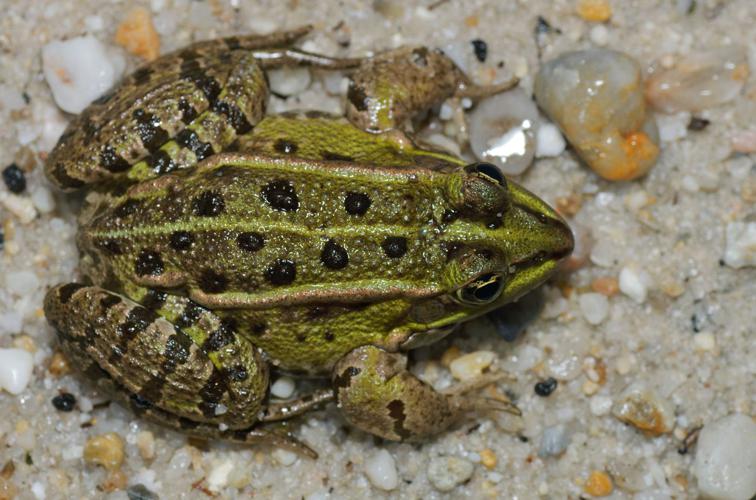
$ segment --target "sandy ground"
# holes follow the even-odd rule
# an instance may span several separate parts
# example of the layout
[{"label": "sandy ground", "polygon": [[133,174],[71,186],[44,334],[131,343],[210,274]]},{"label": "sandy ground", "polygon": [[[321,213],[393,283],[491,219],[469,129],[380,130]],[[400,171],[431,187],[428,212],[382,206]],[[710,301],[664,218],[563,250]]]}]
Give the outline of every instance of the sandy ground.
[{"label": "sandy ground", "polygon": [[[74,246],[76,197],[60,195],[43,177],[41,159],[54,143],[67,116],[57,108],[41,70],[40,51],[46,43],[89,33],[112,48],[115,29],[133,5],[129,2],[3,0],[0,21],[0,84],[5,95],[23,93],[27,102],[0,108],[0,167],[15,161],[26,173],[27,189],[18,196],[31,199],[38,215],[25,218],[5,202],[0,208],[4,239],[0,264],[0,347],[20,347],[33,353],[34,369],[29,385],[18,395],[0,394],[0,498],[127,498],[138,498],[139,483],[162,498],[246,497],[281,498],[577,498],[602,491],[593,483],[607,473],[612,486],[611,498],[697,498],[699,489],[693,470],[695,447],[682,454],[683,439],[698,427],[733,412],[755,414],[754,269],[735,269],[723,263],[727,222],[753,220],[754,156],[732,154],[730,136],[753,123],[756,107],[753,76],[736,100],[697,114],[711,121],[703,131],[686,130],[689,114],[662,118],[682,131],[663,143],[660,161],[644,179],[614,184],[599,179],[567,151],[556,158],[540,159],[518,180],[553,205],[565,206],[579,242],[573,272],[543,290],[544,310],[515,341],[507,341],[488,318],[467,325],[441,344],[417,354],[416,371],[439,388],[452,383],[448,369],[437,360],[454,345],[463,353],[486,349],[496,353],[496,365],[513,373],[516,379],[499,383],[497,390],[515,399],[524,418],[476,416],[421,446],[382,442],[348,428],[334,407],[306,416],[298,435],[321,454],[317,461],[289,456],[264,447],[242,448],[217,443],[201,444],[137,419],[118,405],[99,405],[104,399],[72,374],[59,375],[51,361],[55,349],[54,334],[44,319],[40,306],[47,287],[76,278],[77,254]],[[165,52],[198,39],[315,24],[315,31],[305,42],[308,49],[335,55],[356,55],[406,44],[423,44],[461,53],[473,79],[522,77],[521,86],[530,92],[540,58],[533,34],[539,15],[560,31],[547,35],[540,55],[545,61],[566,50],[590,47],[597,41],[594,25],[577,15],[573,0],[408,2],[392,1],[210,1],[155,0],[149,5]],[[668,54],[689,53],[738,42],[750,48],[751,68],[756,67],[756,10],[750,0],[698,1],[692,14],[680,13],[674,2],[658,0],[616,1],[606,27],[606,45],[627,52],[645,66]],[[618,420],[609,409],[621,402],[628,387],[643,387],[670,432],[650,436]],[[116,432],[125,442],[123,463],[110,471],[82,460],[86,440],[107,432]],[[312,84],[296,96],[271,103],[274,110],[294,108],[339,110],[340,98],[323,93],[323,75],[314,75]],[[586,321],[579,298],[597,287],[609,295],[607,317],[595,326]],[[639,300],[610,290],[624,269],[642,277],[647,294]],[[461,459],[441,475],[461,483],[443,493],[436,470],[447,457]],[[62,391],[73,394],[78,402],[72,412],[59,412],[50,401]],[[556,390],[546,398],[536,394],[533,386],[549,377],[559,380]],[[395,486],[365,475],[370,468],[399,474]],[[485,63],[476,61],[470,40],[483,39],[489,47]],[[22,325],[8,326],[11,312],[22,317]],[[129,70],[140,62],[124,52]]]}]

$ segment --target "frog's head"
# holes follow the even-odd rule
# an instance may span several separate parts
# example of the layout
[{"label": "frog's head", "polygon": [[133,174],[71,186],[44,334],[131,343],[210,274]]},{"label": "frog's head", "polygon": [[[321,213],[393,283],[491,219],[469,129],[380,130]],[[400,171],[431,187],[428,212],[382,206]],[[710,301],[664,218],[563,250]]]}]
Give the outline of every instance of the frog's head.
[{"label": "frog's head", "polygon": [[453,316],[444,319],[457,322],[483,313],[515,300],[542,283],[557,269],[559,262],[570,254],[574,245],[572,232],[563,219],[543,201],[515,183],[506,180],[496,167],[487,163],[475,163],[447,177],[445,198],[450,207],[441,218],[448,220],[442,232],[447,251],[447,259],[442,278],[447,295],[447,314]]}]

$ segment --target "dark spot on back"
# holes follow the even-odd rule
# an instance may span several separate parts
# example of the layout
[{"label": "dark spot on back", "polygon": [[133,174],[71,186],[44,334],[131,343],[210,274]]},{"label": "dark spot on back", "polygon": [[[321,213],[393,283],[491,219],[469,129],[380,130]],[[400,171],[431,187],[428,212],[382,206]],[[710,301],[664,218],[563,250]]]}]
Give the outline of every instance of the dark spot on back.
[{"label": "dark spot on back", "polygon": [[171,172],[177,168],[176,164],[170,156],[169,153],[161,149],[148,157],[144,160],[147,164],[155,173],[160,175]]},{"label": "dark spot on back", "polygon": [[216,368],[214,368],[212,373],[199,393],[202,400],[199,405],[200,409],[207,418],[216,418],[215,410],[227,389],[227,382],[225,377],[221,371]]},{"label": "dark spot on back", "polygon": [[75,283],[70,283],[61,287],[58,291],[58,299],[61,304],[67,303],[75,292],[85,287],[86,286],[81,284]]},{"label": "dark spot on back", "polygon": [[243,232],[238,235],[236,240],[239,248],[246,251],[251,252],[255,252],[263,248],[265,241],[263,235],[257,232]]},{"label": "dark spot on back", "polygon": [[132,78],[135,84],[140,86],[148,83],[153,73],[153,71],[150,67],[146,66],[136,70],[132,75]]},{"label": "dark spot on back", "polygon": [[213,191],[205,191],[193,200],[193,209],[196,216],[211,217],[220,215],[225,210],[225,203],[221,194]]},{"label": "dark spot on back", "polygon": [[123,218],[127,217],[135,213],[139,206],[139,202],[134,199],[128,199],[115,208],[113,213],[116,217]]},{"label": "dark spot on back", "polygon": [[324,151],[320,153],[323,160],[332,161],[340,161],[351,162],[355,160],[352,157],[329,151]]},{"label": "dark spot on back", "polygon": [[99,166],[110,172],[115,173],[123,172],[129,169],[131,166],[128,161],[119,156],[113,147],[107,144],[102,150],[99,157]]},{"label": "dark spot on back", "polygon": [[338,269],[342,269],[348,265],[349,258],[346,249],[332,239],[327,241],[322,250],[320,257],[321,262],[328,268],[336,270]]},{"label": "dark spot on back", "polygon": [[215,294],[224,292],[228,286],[228,280],[223,274],[211,269],[207,269],[202,272],[198,284],[202,292]]},{"label": "dark spot on back", "polygon": [[260,336],[264,334],[266,330],[267,326],[265,322],[257,322],[250,325],[249,330],[252,334],[256,336]]},{"label": "dark spot on back", "polygon": [[348,101],[353,104],[358,111],[366,111],[368,108],[368,99],[367,95],[365,91],[362,87],[356,85],[351,81],[347,93],[347,97]]},{"label": "dark spot on back", "polygon": [[245,381],[248,377],[248,373],[246,367],[242,365],[236,365],[227,370],[227,374],[228,378],[233,381],[237,382],[241,382]]},{"label": "dark spot on back", "polygon": [[284,139],[278,139],[273,146],[274,150],[280,153],[290,154],[294,154],[297,152],[298,148],[297,144],[291,141]]},{"label": "dark spot on back", "polygon": [[205,310],[202,306],[192,301],[188,301],[181,315],[176,322],[179,327],[185,328],[191,326],[198,320],[201,315]]},{"label": "dark spot on back", "polygon": [[116,305],[122,302],[122,298],[116,295],[112,294],[108,294],[100,300],[100,305],[103,310],[107,310]]},{"label": "dark spot on back", "polygon": [[135,271],[138,276],[157,276],[163,273],[165,269],[164,263],[159,253],[157,252],[145,249],[140,252],[135,262]]},{"label": "dark spot on back", "polygon": [[194,130],[188,129],[184,129],[175,138],[177,144],[188,149],[194,153],[198,162],[215,153],[210,143],[202,142]]},{"label": "dark spot on back", "polygon": [[386,237],[381,245],[384,252],[387,257],[392,258],[399,258],[406,254],[407,248],[407,239],[403,237]]},{"label": "dark spot on back", "polygon": [[242,135],[252,130],[253,126],[248,120],[240,108],[234,104],[223,101],[215,101],[213,104],[212,109],[217,113],[226,115],[227,120],[238,135]]},{"label": "dark spot on back", "polygon": [[210,334],[203,344],[202,349],[206,352],[210,352],[217,351],[223,347],[234,342],[235,338],[234,332],[235,324],[234,320],[226,319],[228,320],[223,320],[218,328]]},{"label": "dark spot on back", "polygon": [[190,232],[186,231],[174,231],[170,236],[170,246],[174,249],[180,251],[186,250],[190,248],[194,241],[194,237]]},{"label": "dark spot on back", "polygon": [[182,96],[178,102],[178,109],[182,112],[181,120],[184,124],[188,124],[192,122],[198,115],[197,111],[192,105],[187,98]]},{"label": "dark spot on back", "polygon": [[219,83],[214,77],[207,75],[201,74],[199,75],[193,75],[192,80],[199,89],[203,92],[211,107],[214,105],[221,90]]},{"label": "dark spot on back", "polygon": [[124,353],[126,352],[126,343],[138,334],[144,332],[151,323],[156,320],[158,316],[154,312],[142,307],[134,307],[127,315],[126,320],[118,328],[118,332],[121,337],[121,346]]},{"label": "dark spot on back", "polygon": [[117,241],[112,239],[102,240],[98,241],[97,246],[106,250],[112,255],[120,255],[123,253],[122,249]]},{"label": "dark spot on back", "polygon": [[296,279],[296,265],[293,261],[285,259],[276,259],[265,271],[265,277],[272,285],[285,285],[290,284]]},{"label": "dark spot on back", "polygon": [[146,308],[154,311],[162,307],[167,299],[167,294],[166,292],[153,289],[148,289],[147,292],[140,302]]},{"label": "dark spot on back", "polygon": [[345,198],[344,205],[347,212],[351,215],[364,215],[371,205],[371,199],[367,194],[355,192],[348,192]]},{"label": "dark spot on back", "polygon": [[70,176],[67,171],[64,164],[58,161],[55,166],[52,173],[53,177],[55,178],[62,187],[74,189],[75,188],[79,188],[85,185],[85,182]]},{"label": "dark spot on back", "polygon": [[406,418],[404,402],[398,399],[388,402],[387,408],[389,412],[389,416],[394,420],[394,430],[399,437],[403,440],[411,437],[412,433],[404,427],[404,425]]},{"label": "dark spot on back", "polygon": [[349,366],[340,374],[334,377],[333,384],[337,390],[341,388],[347,388],[351,383],[351,379],[361,373],[361,369],[353,366]]},{"label": "dark spot on back", "polygon": [[296,211],[299,207],[299,201],[293,185],[289,180],[276,180],[270,182],[262,189],[261,194],[264,200],[276,210],[283,211]]}]

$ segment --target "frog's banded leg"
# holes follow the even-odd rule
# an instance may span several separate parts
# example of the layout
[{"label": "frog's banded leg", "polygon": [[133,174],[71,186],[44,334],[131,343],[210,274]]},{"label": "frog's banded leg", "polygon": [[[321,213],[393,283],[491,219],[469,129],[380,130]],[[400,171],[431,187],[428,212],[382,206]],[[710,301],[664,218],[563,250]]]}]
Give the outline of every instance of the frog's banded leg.
[{"label": "frog's banded leg", "polygon": [[270,403],[264,408],[259,417],[260,422],[270,422],[288,419],[306,413],[334,400],[334,394],[332,389],[322,389],[293,400],[277,403]]},{"label": "frog's banded leg", "polygon": [[[257,421],[268,386],[267,365],[256,348],[235,336],[229,340],[227,329],[208,333],[206,344],[199,345],[184,331],[153,311],[126,298],[99,288],[72,283],[52,288],[45,298],[45,315],[56,329],[64,352],[84,367],[88,374],[107,379],[128,394],[132,406],[148,416],[170,426],[198,435],[205,435],[212,430],[209,436],[238,441],[255,440],[267,435],[265,430],[248,430]],[[219,433],[216,427],[223,423],[229,431]]]},{"label": "frog's banded leg", "polygon": [[439,51],[421,47],[404,47],[385,52],[364,60],[357,70],[352,73],[348,90],[346,114],[349,120],[358,127],[371,132],[382,132],[403,127],[406,122],[453,96],[479,99],[511,88],[518,84],[517,79],[490,86],[476,86],[469,78],[450,58]]},{"label": "frog's banded leg", "polygon": [[[492,400],[465,396],[461,394],[478,387],[469,386],[457,391],[440,393],[411,374],[406,367],[406,356],[398,353],[391,353],[374,346],[363,346],[353,351],[340,360],[334,368],[332,378],[338,406],[351,424],[365,431],[389,440],[404,441],[423,440],[446,429],[467,411],[495,410],[520,414],[513,405]],[[487,379],[484,383],[489,383],[494,379]]]}]

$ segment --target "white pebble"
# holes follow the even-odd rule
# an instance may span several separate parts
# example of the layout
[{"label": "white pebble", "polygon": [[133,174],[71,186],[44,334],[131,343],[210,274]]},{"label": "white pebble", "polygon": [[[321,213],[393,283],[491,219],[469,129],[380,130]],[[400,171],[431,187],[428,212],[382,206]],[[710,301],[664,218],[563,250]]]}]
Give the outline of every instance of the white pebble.
[{"label": "white pebble", "polygon": [[729,222],[726,228],[726,239],[724,257],[724,263],[733,268],[752,267],[756,266],[756,222]]},{"label": "white pebble", "polygon": [[699,436],[693,470],[698,480],[698,486],[705,497],[720,500],[745,500],[753,497],[756,493],[756,424],[750,416],[736,413],[727,416],[704,426]]},{"label": "white pebble", "polygon": [[559,156],[566,149],[566,141],[556,125],[549,123],[543,123],[538,129],[536,136],[536,145],[535,156],[538,158]]},{"label": "white pebble", "polygon": [[4,192],[0,192],[0,202],[12,213],[17,217],[22,224],[27,224],[36,218],[37,212],[31,200],[27,197]]},{"label": "white pebble", "polygon": [[589,34],[591,40],[595,45],[603,47],[608,43],[609,39],[609,32],[604,24],[596,24],[591,30]]},{"label": "white pebble", "polygon": [[292,378],[284,376],[279,378],[271,385],[270,390],[271,394],[276,397],[282,399],[286,399],[290,398],[293,394],[296,386],[294,381]]},{"label": "white pebble", "polygon": [[381,449],[374,453],[365,460],[364,467],[365,473],[368,479],[373,486],[382,490],[387,491],[393,490],[398,487],[399,483],[398,475],[394,458],[387,450]]},{"label": "white pebble", "polygon": [[616,256],[616,252],[614,246],[607,239],[601,239],[596,242],[591,250],[590,257],[591,262],[596,265],[602,267],[610,267],[615,264]]},{"label": "white pebble", "polygon": [[444,457],[435,457],[430,461],[427,474],[430,482],[434,488],[442,492],[447,492],[453,490],[456,486],[465,482],[471,477],[474,471],[474,464],[467,460],[461,458],[450,456]]},{"label": "white pebble", "polygon": [[566,425],[562,424],[557,425],[545,428],[542,435],[538,453],[539,457],[557,456],[562,454],[566,449],[570,442],[570,436],[568,431]]},{"label": "white pebble", "polygon": [[228,412],[228,408],[226,405],[222,404],[218,404],[215,408],[214,412],[216,416],[219,416],[224,414]]},{"label": "white pebble", "polygon": [[661,114],[656,116],[656,120],[660,139],[663,142],[672,142],[686,137],[688,131],[687,126],[690,121],[690,113],[686,112],[675,113],[677,114],[667,115]]},{"label": "white pebble", "polygon": [[31,491],[34,496],[37,500],[46,500],[46,493],[44,484],[36,480],[31,486]]},{"label": "white pebble", "polygon": [[45,214],[52,212],[55,207],[55,203],[51,191],[43,186],[39,186],[31,192],[30,197],[32,202],[39,212]]},{"label": "white pebble", "polygon": [[233,462],[229,460],[223,460],[225,461],[215,463],[207,478],[208,489],[213,492],[218,492],[227,485],[229,476],[234,466]]},{"label": "white pebble", "polygon": [[8,272],[5,277],[5,281],[8,291],[20,296],[27,295],[36,290],[39,286],[39,280],[35,272],[23,270],[25,271],[18,271]]},{"label": "white pebble", "polygon": [[450,370],[453,376],[459,380],[470,380],[481,375],[483,371],[491,365],[496,358],[496,354],[491,351],[476,351],[459,357],[453,360],[450,365]]},{"label": "white pebble", "polygon": [[81,459],[83,455],[83,446],[79,445],[69,445],[64,447],[61,453],[62,460],[72,460]]},{"label": "white pebble", "polygon": [[104,21],[102,17],[98,15],[91,15],[84,18],[84,22],[86,29],[90,32],[95,32],[100,31],[105,27]]},{"label": "white pebble", "polygon": [[309,87],[311,79],[310,72],[307,68],[300,67],[296,68],[284,68],[274,70],[267,72],[271,91],[277,94],[285,96],[292,96],[300,93]]},{"label": "white pebble", "polygon": [[684,175],[681,180],[681,187],[685,190],[692,193],[697,193],[699,190],[699,185],[697,181],[693,176],[689,175]]},{"label": "white pebble", "polygon": [[579,296],[579,304],[584,317],[589,324],[597,325],[604,321],[608,314],[609,304],[607,297],[598,293],[586,293]]},{"label": "white pebble", "polygon": [[589,405],[592,414],[598,416],[602,416],[606,415],[610,412],[613,402],[611,398],[607,396],[596,395],[590,399]]},{"label": "white pebble", "polygon": [[14,111],[23,108],[26,104],[21,91],[15,88],[5,84],[0,84],[0,109],[7,111]]},{"label": "white pebble", "polygon": [[704,332],[693,335],[693,342],[696,350],[710,352],[716,349],[716,340],[713,334],[708,332]]},{"label": "white pebble", "polygon": [[61,109],[71,113],[79,113],[95,99],[113,86],[121,75],[123,63],[113,54],[109,53],[107,47],[97,39],[91,36],[82,36],[63,41],[53,41],[44,46],[42,50],[43,71],[54,97],[55,101]]},{"label": "white pebble", "polygon": [[280,448],[276,448],[272,453],[273,458],[280,464],[284,466],[289,466],[293,464],[298,458],[297,454],[291,451]]},{"label": "white pebble", "polygon": [[5,334],[15,334],[20,333],[23,325],[23,316],[17,311],[11,309],[0,314],[0,335]]},{"label": "white pebble", "polygon": [[12,348],[8,349],[0,349],[0,387],[10,393],[15,395],[21,393],[27,386],[31,378],[33,366],[33,359],[30,353],[22,349]]},{"label": "white pebble", "polygon": [[623,293],[631,298],[639,304],[645,302],[647,295],[649,278],[645,272],[637,270],[631,267],[626,266],[620,271],[619,280],[619,288]]}]

